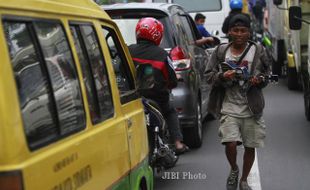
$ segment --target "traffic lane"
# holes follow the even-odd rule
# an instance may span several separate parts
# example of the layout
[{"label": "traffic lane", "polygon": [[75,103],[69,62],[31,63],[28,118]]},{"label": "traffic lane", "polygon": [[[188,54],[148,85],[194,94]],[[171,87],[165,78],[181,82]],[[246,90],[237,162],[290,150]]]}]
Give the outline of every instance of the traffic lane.
[{"label": "traffic lane", "polygon": [[[212,121],[210,122],[204,123],[204,132],[203,130],[204,139],[201,148],[197,149],[193,149],[189,152],[183,155],[181,155],[177,164],[174,168],[166,171],[172,174],[174,173],[179,174],[178,179],[166,179],[164,173],[155,177],[155,190],[170,190],[174,189],[187,190],[191,189],[195,190],[206,189],[225,189],[225,185],[227,176],[229,169],[224,152],[224,150],[217,135],[217,129],[218,121]],[[197,178],[192,179],[188,177],[188,173],[192,174],[196,174]],[[200,179],[198,175],[201,175]]]},{"label": "traffic lane", "polygon": [[[266,106],[264,116],[267,127],[267,135],[265,147],[258,150],[258,165],[260,176],[262,189],[273,190],[288,190],[297,189],[302,190],[309,189],[310,183],[306,176],[310,176],[309,165],[309,155],[310,127],[304,116],[304,112],[302,92],[288,91],[283,79],[278,85],[271,84],[264,90],[266,101]],[[178,172],[206,173],[206,179],[190,180],[192,179],[181,179],[180,174],[178,179],[162,179],[161,176],[155,178],[155,189],[212,189],[216,190],[220,189],[224,189],[229,168],[224,152],[224,148],[220,143],[217,133],[217,121],[213,121],[204,124],[207,126],[204,130],[204,140],[201,148],[192,151],[186,154],[181,156],[175,168],[167,171]],[[239,168],[242,161],[242,148],[238,147],[238,158]]]},{"label": "traffic lane", "polygon": [[[189,152],[181,156],[177,164],[174,168],[170,169],[155,177],[155,190],[180,190],[206,190],[204,189],[217,190],[226,189],[226,180],[230,170],[230,167],[226,158],[224,146],[222,145],[218,136],[218,121],[214,120],[206,123],[204,123],[204,132],[203,130],[204,139],[201,148],[197,149],[193,149]],[[251,183],[256,185],[256,186],[260,187],[260,183],[256,175],[258,173],[257,168],[253,174],[252,170],[250,174],[251,178]],[[242,168],[241,162],[242,160],[244,150],[242,146],[238,146],[238,163],[240,168]],[[259,190],[261,189],[256,187],[252,190]],[[193,178],[189,178],[190,174],[192,174]],[[166,176],[170,176],[169,180]]]},{"label": "traffic lane", "polygon": [[282,79],[278,85],[269,85],[265,91],[266,106],[264,115],[267,127],[267,136],[264,148],[258,150],[258,161],[260,168],[262,187],[262,189],[273,190],[291,190],[295,189],[302,190],[309,190],[310,184],[309,175],[310,177],[310,147],[310,123],[305,119],[303,100],[303,93],[299,91],[288,91],[285,83]]}]

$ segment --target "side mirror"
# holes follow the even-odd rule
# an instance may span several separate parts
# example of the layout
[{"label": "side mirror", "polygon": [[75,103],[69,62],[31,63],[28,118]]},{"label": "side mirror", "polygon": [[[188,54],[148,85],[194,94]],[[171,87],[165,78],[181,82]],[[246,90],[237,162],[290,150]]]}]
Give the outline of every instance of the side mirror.
[{"label": "side mirror", "polygon": [[213,44],[213,46],[216,46],[220,44],[221,42],[219,38],[218,37],[212,36],[214,41]]},{"label": "side mirror", "polygon": [[282,4],[282,0],[273,0],[274,5],[278,6]]},{"label": "side mirror", "polygon": [[295,30],[300,30],[302,26],[302,20],[301,22],[302,17],[302,14],[301,7],[297,6],[291,6],[289,9],[289,25],[290,29]]}]

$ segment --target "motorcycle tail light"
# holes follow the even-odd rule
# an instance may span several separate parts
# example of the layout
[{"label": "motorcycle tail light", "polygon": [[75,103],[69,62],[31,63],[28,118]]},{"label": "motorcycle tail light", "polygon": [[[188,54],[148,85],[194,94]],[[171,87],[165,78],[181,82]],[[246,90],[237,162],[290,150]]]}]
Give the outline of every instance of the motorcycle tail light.
[{"label": "motorcycle tail light", "polygon": [[171,56],[173,66],[176,71],[178,71],[187,70],[191,68],[191,62],[189,58],[181,47],[178,46],[174,48],[170,51],[170,58]]},{"label": "motorcycle tail light", "polygon": [[183,108],[181,108],[177,107],[176,109],[177,113],[182,113],[183,112]]}]

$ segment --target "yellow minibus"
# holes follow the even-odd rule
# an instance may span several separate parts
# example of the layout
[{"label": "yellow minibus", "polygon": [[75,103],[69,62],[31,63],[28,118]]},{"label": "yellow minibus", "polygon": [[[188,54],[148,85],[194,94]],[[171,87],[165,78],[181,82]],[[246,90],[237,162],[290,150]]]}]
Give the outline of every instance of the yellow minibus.
[{"label": "yellow minibus", "polygon": [[91,0],[0,0],[0,53],[1,57],[0,76],[0,190],[99,190],[108,189],[131,190],[153,190],[153,177],[152,170],[148,164],[148,143],[144,112],[140,97],[137,93],[134,77],[135,73],[133,64],[126,46],[116,25],[105,12]]}]

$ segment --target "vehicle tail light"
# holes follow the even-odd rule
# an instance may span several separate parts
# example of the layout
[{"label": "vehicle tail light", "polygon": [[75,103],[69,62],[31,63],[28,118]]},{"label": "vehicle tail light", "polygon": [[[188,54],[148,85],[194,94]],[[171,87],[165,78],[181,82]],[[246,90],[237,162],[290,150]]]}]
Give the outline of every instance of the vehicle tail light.
[{"label": "vehicle tail light", "polygon": [[0,172],[0,189],[3,190],[23,190],[23,188],[22,175],[20,171],[14,171],[10,172]]},{"label": "vehicle tail light", "polygon": [[183,49],[177,46],[178,47],[173,48],[170,52],[170,58],[171,56],[173,66],[176,71],[178,71],[187,70],[191,68],[191,63],[189,58],[186,54]]},{"label": "vehicle tail light", "polygon": [[183,112],[183,108],[181,108],[177,107],[176,109],[177,113],[182,113]]}]

